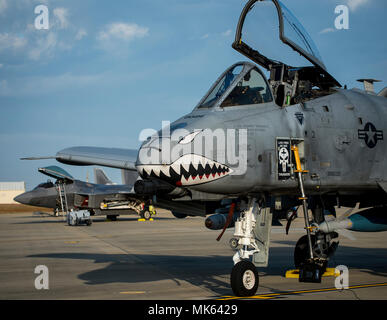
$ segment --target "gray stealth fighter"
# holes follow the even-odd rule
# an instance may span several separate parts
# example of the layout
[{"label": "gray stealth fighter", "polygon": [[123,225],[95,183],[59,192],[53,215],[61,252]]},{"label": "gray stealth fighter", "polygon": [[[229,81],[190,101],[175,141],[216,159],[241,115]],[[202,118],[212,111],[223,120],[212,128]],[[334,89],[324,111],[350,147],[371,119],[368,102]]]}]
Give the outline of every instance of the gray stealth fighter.
[{"label": "gray stealth fighter", "polygon": [[137,214],[148,221],[151,217],[151,213],[141,198],[136,195],[133,189],[133,184],[135,180],[125,180],[127,184],[119,185],[113,184],[102,170],[95,168],[95,176],[96,184],[82,181],[74,179],[71,175],[61,168],[56,166],[48,166],[50,167],[38,168],[39,172],[56,179],[55,183],[49,181],[40,184],[32,190],[17,196],[14,200],[22,204],[50,208],[56,213],[61,210],[67,212],[72,209],[79,210],[86,210],[90,211],[91,215],[106,215],[109,220],[116,220],[119,215],[126,214]]},{"label": "gray stealth fighter", "polygon": [[[387,87],[378,94],[372,91],[372,79],[364,80],[368,90],[344,89],[328,72],[311,38],[293,14],[278,0],[249,0],[243,10],[238,23],[233,48],[256,63],[242,62],[234,64],[220,76],[192,112],[172,123],[168,135],[163,130],[143,143],[139,151],[133,150],[86,147],[75,147],[62,150],[55,155],[58,162],[75,165],[100,165],[137,171],[143,179],[136,182],[134,188],[137,194],[151,198],[160,205],[182,215],[208,215],[220,210],[227,199],[230,210],[221,224],[224,228],[235,224],[233,244],[236,250],[231,278],[231,287],[237,296],[252,296],[258,288],[258,274],[255,267],[268,266],[271,224],[273,213],[301,205],[304,209],[306,233],[297,243],[294,253],[294,263],[300,270],[300,281],[320,281],[328,262],[338,245],[336,239],[341,230],[365,231],[369,232],[387,230],[387,150],[384,137],[387,127]],[[278,18],[280,40],[312,64],[306,67],[292,66],[264,55],[259,47],[253,45],[256,33],[260,28],[257,23],[265,21],[254,16],[269,6]],[[246,132],[245,140],[237,140],[235,146],[224,145],[220,151],[233,154],[235,150],[246,150],[245,159],[241,155],[239,163],[247,163],[245,171],[238,172],[235,162],[219,158],[215,144],[205,141],[205,153],[194,146],[206,137],[205,133],[208,129],[226,132],[230,130]],[[341,219],[325,219],[335,215],[335,206],[356,207],[368,209]],[[208,226],[219,222],[219,213],[208,218]],[[161,155],[182,146],[179,154],[171,153],[168,160]],[[143,161],[148,154],[159,155],[160,160]],[[271,76],[268,80],[257,64],[268,70]]]}]

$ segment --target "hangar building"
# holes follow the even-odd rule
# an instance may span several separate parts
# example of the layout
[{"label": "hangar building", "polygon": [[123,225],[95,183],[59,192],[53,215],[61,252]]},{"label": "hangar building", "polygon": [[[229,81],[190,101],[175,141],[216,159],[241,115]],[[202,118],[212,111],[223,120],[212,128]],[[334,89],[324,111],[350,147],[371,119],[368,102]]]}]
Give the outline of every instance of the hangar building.
[{"label": "hangar building", "polygon": [[13,198],[25,192],[25,182],[0,182],[0,204],[14,204],[18,203],[13,200]]}]

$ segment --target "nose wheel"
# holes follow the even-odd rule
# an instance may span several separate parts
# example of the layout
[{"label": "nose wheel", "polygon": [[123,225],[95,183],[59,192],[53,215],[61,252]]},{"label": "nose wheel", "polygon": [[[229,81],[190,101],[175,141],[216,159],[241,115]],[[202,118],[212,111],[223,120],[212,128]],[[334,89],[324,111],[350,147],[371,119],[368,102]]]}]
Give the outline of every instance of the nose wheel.
[{"label": "nose wheel", "polygon": [[254,264],[247,260],[243,260],[234,265],[231,274],[231,286],[234,293],[237,296],[245,297],[252,296],[256,293],[259,285],[259,278],[258,273]]}]

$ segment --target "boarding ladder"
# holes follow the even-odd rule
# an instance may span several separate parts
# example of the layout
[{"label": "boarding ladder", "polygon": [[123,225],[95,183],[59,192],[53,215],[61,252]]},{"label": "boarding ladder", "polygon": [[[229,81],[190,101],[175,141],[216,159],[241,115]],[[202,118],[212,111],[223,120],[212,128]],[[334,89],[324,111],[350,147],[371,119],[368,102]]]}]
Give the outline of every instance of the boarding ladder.
[{"label": "boarding ladder", "polygon": [[65,213],[65,217],[67,217],[69,211],[68,209],[68,205],[66,191],[65,182],[62,180],[58,180],[56,183],[56,187],[58,194],[60,202],[61,208],[62,213]]}]

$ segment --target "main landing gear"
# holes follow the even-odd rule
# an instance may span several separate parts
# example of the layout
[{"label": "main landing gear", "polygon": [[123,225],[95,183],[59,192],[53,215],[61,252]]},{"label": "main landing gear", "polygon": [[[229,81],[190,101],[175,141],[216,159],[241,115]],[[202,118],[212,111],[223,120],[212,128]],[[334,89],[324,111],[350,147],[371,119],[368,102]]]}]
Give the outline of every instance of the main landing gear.
[{"label": "main landing gear", "polygon": [[[302,202],[304,217],[306,236],[301,237],[297,243],[294,254],[294,260],[296,268],[299,268],[299,282],[321,282],[321,278],[327,267],[329,257],[333,254],[337,247],[338,243],[331,243],[331,240],[338,236],[335,233],[325,234],[317,230],[315,226],[324,221],[324,213],[322,205],[315,205],[312,207],[313,219],[312,227],[309,220],[307,199],[304,191],[303,174],[308,172],[302,169],[297,146],[292,146],[291,149],[294,153],[294,157],[296,162],[296,170],[294,171],[298,177],[299,186],[301,197],[299,198]],[[311,201],[315,203],[319,201]]]},{"label": "main landing gear", "polygon": [[[326,270],[330,258],[335,252],[340,242],[331,241],[339,236],[336,232],[326,233],[321,232],[312,227],[310,238],[313,257],[310,257],[308,239],[307,235],[301,237],[297,242],[294,252],[294,264],[296,269],[300,269],[300,282],[321,282],[321,276]],[[323,211],[321,207],[312,208],[313,217],[312,224],[321,224],[324,220],[324,216],[319,213]],[[330,214],[335,209],[333,208],[329,210]],[[303,271],[308,270],[309,276]],[[320,275],[317,278],[317,273]]]}]

